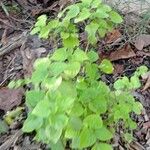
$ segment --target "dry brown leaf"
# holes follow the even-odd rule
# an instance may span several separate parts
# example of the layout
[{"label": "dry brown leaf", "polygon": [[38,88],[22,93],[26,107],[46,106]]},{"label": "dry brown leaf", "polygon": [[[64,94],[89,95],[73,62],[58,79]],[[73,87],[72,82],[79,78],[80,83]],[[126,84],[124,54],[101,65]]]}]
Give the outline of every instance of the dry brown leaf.
[{"label": "dry brown leaf", "polygon": [[122,59],[127,59],[133,57],[137,56],[136,55],[135,52],[134,52],[129,44],[126,45],[121,49],[114,51],[109,55],[109,59],[112,61],[114,61]]},{"label": "dry brown leaf", "polygon": [[145,56],[150,57],[150,51],[146,52],[142,51],[138,51],[137,50],[136,55],[141,57]]},{"label": "dry brown leaf", "polygon": [[149,72],[143,76],[141,77],[145,80],[147,80],[144,87],[142,91],[144,91],[148,89],[149,87],[150,89],[150,72]]},{"label": "dry brown leaf", "polygon": [[12,108],[21,104],[23,93],[24,95],[24,90],[21,88],[17,89],[1,88],[0,91],[0,109],[6,111],[8,111],[12,109]]},{"label": "dry brown leaf", "polygon": [[113,30],[111,33],[108,33],[106,39],[106,43],[108,44],[118,41],[121,37],[122,35],[118,29]]},{"label": "dry brown leaf", "polygon": [[142,50],[145,46],[146,47],[150,45],[150,35],[142,34],[144,35],[140,35],[136,38],[135,42],[135,46],[138,50]]}]

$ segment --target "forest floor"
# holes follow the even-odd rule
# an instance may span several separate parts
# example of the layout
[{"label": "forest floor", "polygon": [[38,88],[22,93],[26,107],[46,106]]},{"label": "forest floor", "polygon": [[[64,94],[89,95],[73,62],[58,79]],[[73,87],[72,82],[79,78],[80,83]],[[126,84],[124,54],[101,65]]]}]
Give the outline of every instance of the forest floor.
[{"label": "forest floor", "polygon": [[[12,80],[28,77],[31,75],[34,61],[38,58],[53,52],[51,41],[39,39],[37,35],[31,37],[30,32],[38,16],[42,14],[46,14],[51,17],[56,16],[60,10],[71,2],[68,0],[59,0],[55,1],[49,0],[4,0],[0,2],[0,150],[45,150],[47,149],[45,145],[33,141],[33,134],[26,134],[22,133],[21,128],[26,116],[26,110],[24,104],[24,89],[21,88],[14,90],[7,88],[8,83]],[[137,67],[145,64],[150,70],[150,13],[140,14],[141,15],[132,12],[122,14],[124,18],[124,22],[105,37],[99,41],[98,51],[100,59],[107,58],[111,60],[115,68],[112,75],[103,77],[106,82],[110,84],[116,79],[121,76],[126,75],[130,77]],[[134,132],[134,139],[132,143],[123,143],[117,134],[113,145],[115,150],[150,150],[150,71],[149,73],[141,78],[142,85],[141,89],[133,92],[135,98],[141,102],[144,107],[143,111],[141,115],[132,119],[136,120],[138,127]],[[5,123],[3,120],[5,117]]]}]

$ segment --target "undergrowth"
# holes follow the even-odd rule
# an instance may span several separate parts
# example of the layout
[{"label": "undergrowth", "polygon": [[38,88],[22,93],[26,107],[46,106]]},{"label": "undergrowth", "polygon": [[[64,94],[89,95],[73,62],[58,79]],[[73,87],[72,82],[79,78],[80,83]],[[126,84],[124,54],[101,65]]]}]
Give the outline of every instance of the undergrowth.
[{"label": "undergrowth", "polygon": [[[30,84],[30,89],[25,92],[26,104],[28,108],[28,116],[24,123],[22,130],[27,133],[34,131],[36,132],[35,139],[36,140],[50,145],[51,149],[61,150],[65,149],[67,142],[72,149],[81,149],[90,148],[93,150],[112,150],[111,141],[115,135],[116,129],[121,124],[124,131],[124,135],[125,140],[131,140],[132,131],[136,128],[136,123],[131,119],[130,115],[131,113],[140,114],[143,106],[133,98],[131,92],[141,86],[139,79],[140,76],[148,70],[145,66],[141,66],[130,79],[126,76],[119,79],[115,82],[112,88],[107,85],[100,79],[103,74],[111,74],[113,71],[113,66],[110,61],[106,59],[99,61],[99,57],[94,49],[100,37],[104,37],[106,33],[112,30],[115,25],[122,22],[121,16],[116,12],[112,10],[109,6],[102,3],[98,0],[81,0],[80,2],[69,6],[59,13],[57,19],[48,20],[47,16],[43,15],[39,17],[31,33],[32,34],[38,33],[40,38],[51,38],[58,47],[53,54],[43,58],[37,59],[34,65],[34,69],[31,78],[23,80],[13,81],[8,85],[14,88],[26,84]],[[79,35],[81,25],[84,31],[87,35],[87,44],[86,48],[81,48],[81,43]]]}]

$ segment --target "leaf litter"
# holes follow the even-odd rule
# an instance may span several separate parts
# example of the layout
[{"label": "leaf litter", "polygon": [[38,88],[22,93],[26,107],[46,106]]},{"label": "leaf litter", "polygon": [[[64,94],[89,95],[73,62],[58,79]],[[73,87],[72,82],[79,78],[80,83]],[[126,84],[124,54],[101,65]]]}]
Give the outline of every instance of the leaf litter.
[{"label": "leaf litter", "polygon": [[146,80],[146,82],[143,88],[143,91],[148,90],[146,89],[150,88],[150,72],[147,73],[141,77],[145,80]]},{"label": "leaf litter", "polygon": [[9,111],[10,110],[16,106],[20,105],[22,101],[22,97],[24,93],[24,90],[21,88],[17,89],[1,88],[0,91],[0,109],[5,111]]},{"label": "leaf litter", "polygon": [[108,44],[116,42],[119,42],[121,39],[122,35],[118,29],[116,29],[111,32],[107,34],[106,39],[106,43]]},{"label": "leaf litter", "polygon": [[115,61],[123,59],[128,59],[134,57],[136,57],[136,54],[131,47],[130,44],[127,44],[124,46],[120,49],[119,49],[112,51],[108,54],[101,54],[103,55],[99,57],[110,59],[108,60]]},{"label": "leaf litter", "polygon": [[145,34],[141,34],[143,35],[140,35],[136,38],[135,43],[135,47],[139,50],[143,50],[143,48],[149,46],[150,44],[150,35]]}]

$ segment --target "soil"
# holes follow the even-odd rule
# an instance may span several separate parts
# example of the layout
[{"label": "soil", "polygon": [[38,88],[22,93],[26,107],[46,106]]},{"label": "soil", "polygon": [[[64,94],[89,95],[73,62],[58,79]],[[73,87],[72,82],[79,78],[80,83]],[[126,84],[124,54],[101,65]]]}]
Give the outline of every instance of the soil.
[{"label": "soil", "polygon": [[[37,58],[45,56],[49,53],[53,53],[53,43],[49,40],[43,40],[39,39],[36,35],[31,37],[30,33],[31,29],[35,22],[37,17],[45,12],[49,17],[55,17],[60,10],[67,5],[73,1],[69,0],[59,0],[55,1],[49,0],[23,0],[4,0],[0,2],[1,7],[0,8],[0,91],[5,89],[10,81],[17,79],[28,77],[32,74],[33,64]],[[99,42],[99,46],[97,50],[100,55],[100,59],[105,58],[110,58],[114,64],[115,70],[112,76],[103,76],[103,80],[105,80],[110,85],[120,76],[127,75],[129,78],[138,66],[145,65],[150,69],[150,40],[147,46],[142,48],[142,50],[138,50],[134,44],[135,38],[142,34],[150,35],[150,18],[145,20],[142,17],[134,14],[130,14],[126,13],[128,14],[123,14],[125,20],[123,24],[118,27],[114,33],[110,34]],[[141,102],[144,107],[143,113],[139,116],[133,116],[133,119],[137,121],[138,125],[138,129],[134,131],[134,141],[130,144],[126,144],[122,142],[119,135],[116,134],[116,138],[114,138],[114,149],[119,150],[150,150],[150,85],[143,90],[146,84],[147,80],[141,77],[142,84],[142,88],[132,93]],[[8,128],[7,132],[0,135],[0,150],[45,150],[49,148],[47,146],[40,143],[33,141],[34,133],[30,134],[26,134],[22,133],[21,128],[26,116],[26,110],[22,110],[24,111],[13,122]],[[7,111],[3,106],[0,111],[0,119],[1,121],[9,109],[9,111],[14,109],[18,106],[24,106],[24,97],[22,100],[11,107],[9,99],[7,96]],[[1,91],[0,99],[6,99]],[[126,52],[124,55],[120,53],[121,49]],[[115,51],[117,54],[117,59],[114,55]],[[145,21],[143,25],[141,21]],[[18,98],[16,94],[14,98]]]}]

